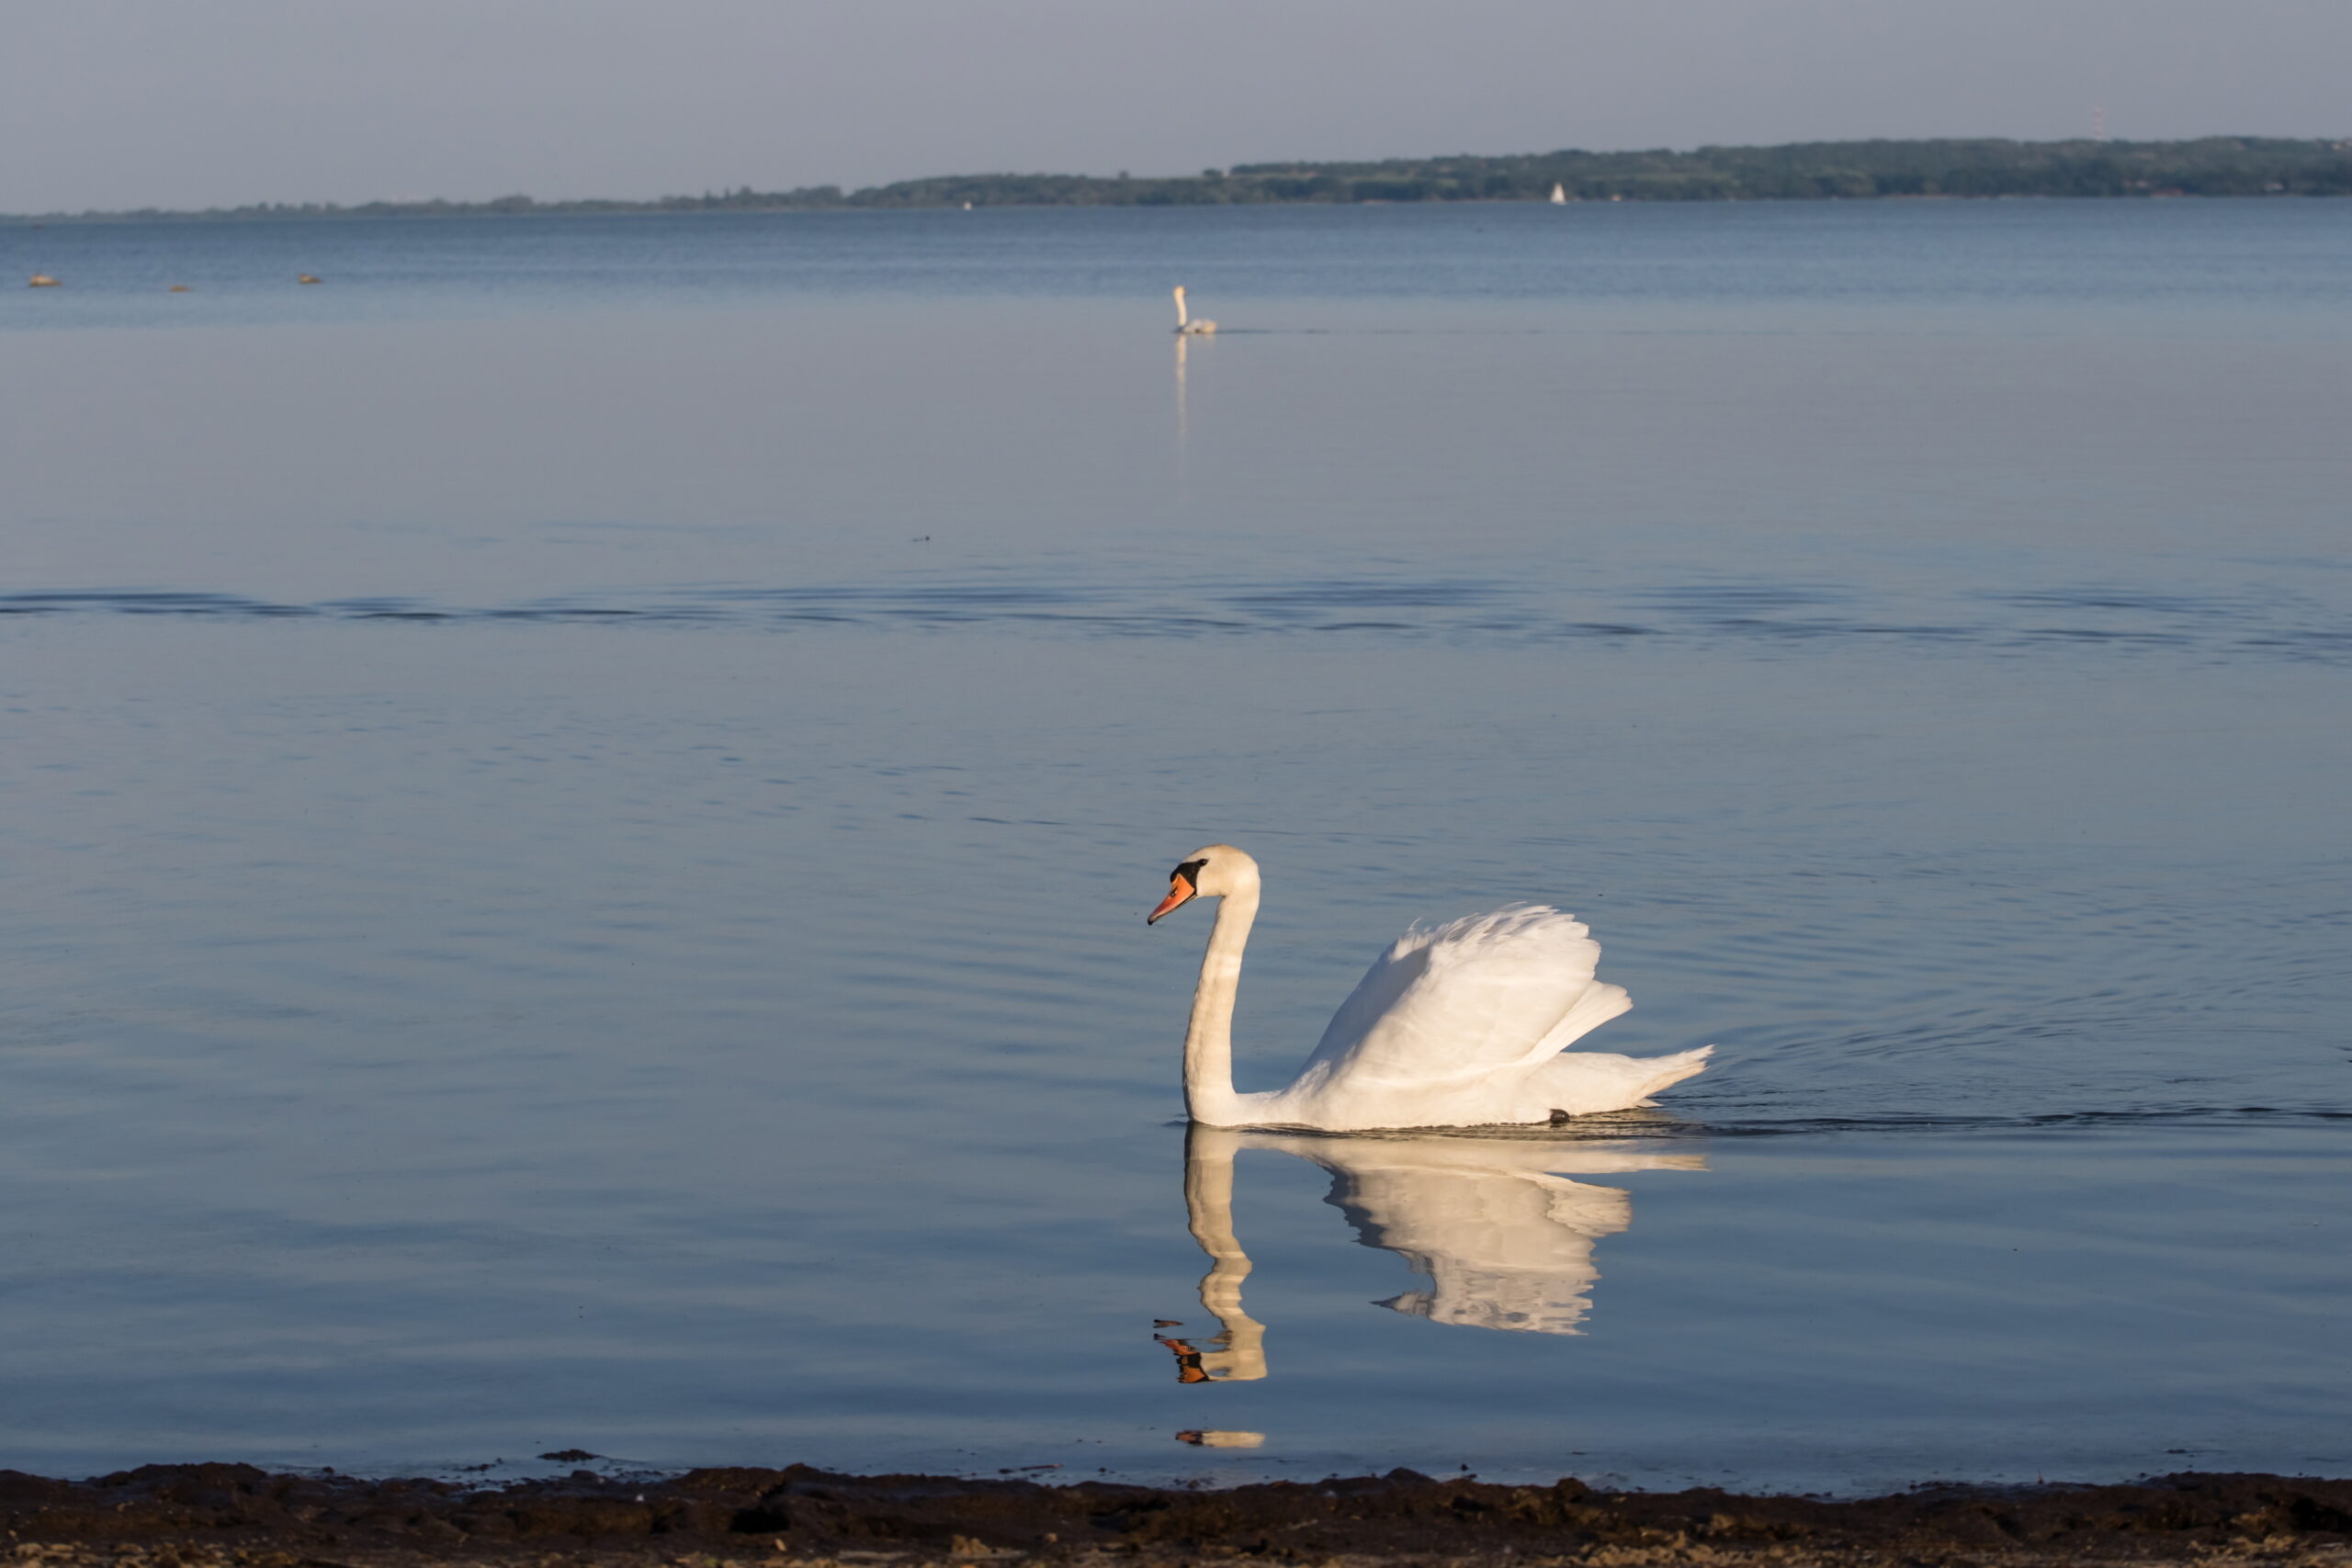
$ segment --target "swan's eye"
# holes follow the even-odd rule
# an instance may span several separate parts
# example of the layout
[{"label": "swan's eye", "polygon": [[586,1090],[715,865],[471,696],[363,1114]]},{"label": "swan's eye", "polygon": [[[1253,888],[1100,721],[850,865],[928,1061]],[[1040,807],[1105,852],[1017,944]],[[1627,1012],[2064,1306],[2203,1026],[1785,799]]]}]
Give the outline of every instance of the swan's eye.
[{"label": "swan's eye", "polygon": [[1171,874],[1171,881],[1180,878],[1197,886],[1199,880],[1199,874],[1207,863],[1206,859],[1203,858],[1180,864]]}]

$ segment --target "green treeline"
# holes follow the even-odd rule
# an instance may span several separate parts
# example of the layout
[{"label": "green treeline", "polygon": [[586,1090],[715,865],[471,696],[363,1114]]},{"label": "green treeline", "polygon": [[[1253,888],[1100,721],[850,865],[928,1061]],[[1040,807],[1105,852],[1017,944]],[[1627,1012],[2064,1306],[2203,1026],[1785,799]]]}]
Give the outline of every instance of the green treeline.
[{"label": "green treeline", "polygon": [[1347,163],[1258,164],[1182,178],[1141,180],[1062,175],[953,176],[910,181],[831,197],[841,205],[874,207],[979,205],[1145,205],[1546,199],[1555,185],[1578,200],[1861,199],[1895,197],[2109,197],[2165,196],[2352,195],[2352,142],[2219,137],[2170,142],[1960,141],[1883,141],[1618,152],[1580,152]]},{"label": "green treeline", "polygon": [[1178,178],[1005,174],[929,177],[845,192],[835,185],[763,193],[751,188],[644,200],[537,201],[521,195],[483,202],[416,201],[256,206],[188,213],[149,210],[78,216],[119,219],[387,216],[1035,206],[1150,206],[1547,199],[1555,186],[1577,200],[1870,199],[1894,197],[2141,197],[2172,196],[2352,195],[2352,141],[2214,137],[2181,141],[1875,141],[1607,152],[1568,150],[1546,153],[1332,163],[1258,164]]}]

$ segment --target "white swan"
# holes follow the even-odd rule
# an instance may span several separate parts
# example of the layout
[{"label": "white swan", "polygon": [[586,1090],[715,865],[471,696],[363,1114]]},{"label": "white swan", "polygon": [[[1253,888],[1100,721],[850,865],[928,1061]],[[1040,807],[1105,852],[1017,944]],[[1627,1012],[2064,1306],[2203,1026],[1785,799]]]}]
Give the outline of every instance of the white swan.
[{"label": "white swan", "polygon": [[1211,320],[1190,318],[1187,310],[1185,288],[1177,285],[1172,291],[1178,316],[1178,323],[1174,331],[1180,335],[1202,335],[1214,334],[1217,329],[1216,323]]},{"label": "white swan", "polygon": [[1551,1122],[1574,1115],[1626,1109],[1702,1070],[1713,1046],[1650,1059],[1563,1050],[1633,1004],[1624,989],[1594,979],[1600,948],[1575,918],[1544,906],[1514,906],[1433,928],[1412,927],[1375,962],[1336,1014],[1296,1079],[1283,1090],[1237,1093],[1231,1079],[1231,1023],[1243,950],[1260,904],[1260,873],[1254,859],[1231,845],[1214,844],[1194,852],[1170,873],[1170,892],[1147,919],[1150,924],[1198,896],[1223,898],[1197,981],[1184,1048],[1184,1089],[1191,1120],[1220,1127],[1272,1126],[1342,1131]]}]

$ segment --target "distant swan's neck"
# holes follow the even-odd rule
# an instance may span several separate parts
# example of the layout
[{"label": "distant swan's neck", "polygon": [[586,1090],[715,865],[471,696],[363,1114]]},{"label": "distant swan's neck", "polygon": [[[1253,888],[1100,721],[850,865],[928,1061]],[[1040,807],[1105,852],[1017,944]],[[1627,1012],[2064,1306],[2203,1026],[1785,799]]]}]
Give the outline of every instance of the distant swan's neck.
[{"label": "distant swan's neck", "polygon": [[1243,952],[1259,907],[1259,892],[1253,887],[1223,897],[1200,972],[1186,1037],[1183,1066],[1187,1112],[1192,1121],[1214,1125],[1235,1125],[1239,1120],[1239,1097],[1234,1089],[1231,1070],[1231,1026]]}]

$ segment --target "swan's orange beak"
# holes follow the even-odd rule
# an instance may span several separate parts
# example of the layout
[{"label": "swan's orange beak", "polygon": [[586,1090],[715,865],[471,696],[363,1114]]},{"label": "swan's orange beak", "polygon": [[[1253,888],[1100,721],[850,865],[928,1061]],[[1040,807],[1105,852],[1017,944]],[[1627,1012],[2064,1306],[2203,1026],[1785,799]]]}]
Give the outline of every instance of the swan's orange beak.
[{"label": "swan's orange beak", "polygon": [[1147,924],[1150,925],[1196,896],[1196,889],[1183,875],[1176,874],[1171,877],[1171,886],[1169,895],[1148,918]]}]

